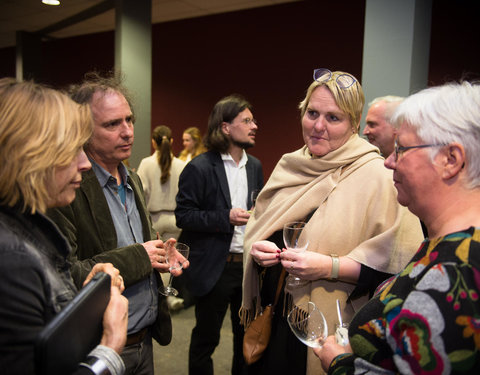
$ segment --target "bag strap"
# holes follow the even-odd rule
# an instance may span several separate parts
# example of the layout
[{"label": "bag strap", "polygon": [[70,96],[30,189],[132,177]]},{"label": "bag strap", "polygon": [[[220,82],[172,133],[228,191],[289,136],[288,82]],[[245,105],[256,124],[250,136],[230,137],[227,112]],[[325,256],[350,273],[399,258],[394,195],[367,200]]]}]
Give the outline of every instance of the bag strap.
[{"label": "bag strap", "polygon": [[273,305],[272,306],[272,310],[274,310],[276,305],[278,301],[285,277],[286,273],[285,268],[282,267],[282,269],[281,273],[279,277],[277,288]]}]

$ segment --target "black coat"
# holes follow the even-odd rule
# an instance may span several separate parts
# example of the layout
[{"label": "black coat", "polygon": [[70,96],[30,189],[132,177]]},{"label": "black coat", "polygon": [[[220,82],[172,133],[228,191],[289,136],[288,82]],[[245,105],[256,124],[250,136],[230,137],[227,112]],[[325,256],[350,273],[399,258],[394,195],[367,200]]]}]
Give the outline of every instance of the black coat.
[{"label": "black coat", "polygon": [[[183,229],[179,241],[190,245],[189,268],[185,270],[189,291],[196,296],[201,296],[207,294],[217,282],[225,266],[234,230],[234,226],[229,222],[229,214],[232,207],[228,183],[222,158],[218,152],[210,151],[196,157],[186,165],[179,179],[179,190],[176,200],[177,206],[175,212],[177,226]],[[246,166],[248,185],[248,198],[247,207],[251,206],[250,191],[263,188],[263,173],[260,160],[248,154],[248,160]]]}]

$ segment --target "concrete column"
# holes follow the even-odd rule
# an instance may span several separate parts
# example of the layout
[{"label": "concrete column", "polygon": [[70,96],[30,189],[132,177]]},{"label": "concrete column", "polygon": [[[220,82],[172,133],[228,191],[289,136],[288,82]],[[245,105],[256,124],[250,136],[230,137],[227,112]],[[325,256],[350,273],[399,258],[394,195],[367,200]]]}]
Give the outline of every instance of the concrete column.
[{"label": "concrete column", "polygon": [[376,97],[387,95],[407,96],[422,89],[427,87],[430,41],[432,0],[366,0],[366,7],[362,75],[362,85],[367,99],[362,118],[362,131],[365,125],[365,117],[368,110],[368,103]]},{"label": "concrete column", "polygon": [[41,82],[41,39],[40,35],[23,31],[16,31],[16,79],[20,81],[33,79],[38,82]]},{"label": "concrete column", "polygon": [[115,6],[116,14],[115,47],[115,71],[121,71],[125,79],[125,84],[133,95],[135,119],[135,140],[132,155],[129,161],[131,167],[137,168],[142,158],[150,155],[151,133],[151,104],[152,82],[152,38],[151,15],[151,0],[116,0]]}]

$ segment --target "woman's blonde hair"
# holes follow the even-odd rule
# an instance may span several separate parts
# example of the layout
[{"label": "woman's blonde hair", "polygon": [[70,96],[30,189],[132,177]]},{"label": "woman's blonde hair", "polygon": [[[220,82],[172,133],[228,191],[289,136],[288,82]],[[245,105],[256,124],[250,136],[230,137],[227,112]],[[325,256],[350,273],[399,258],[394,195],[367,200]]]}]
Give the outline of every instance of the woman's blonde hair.
[{"label": "woman's blonde hair", "polygon": [[92,134],[93,128],[92,116],[88,105],[78,105],[66,95],[58,91],[30,81],[18,82],[12,78],[2,78],[0,82],[0,203],[7,206],[21,205],[22,211],[30,210],[31,213],[46,211],[48,202],[55,198],[49,188],[54,180],[56,169],[70,164]]},{"label": "woman's blonde hair", "polygon": [[[305,99],[298,105],[301,112],[302,119],[308,107],[308,104],[315,89],[321,86],[325,86],[329,89],[333,96],[337,105],[349,118],[352,128],[355,133],[359,133],[361,116],[365,102],[365,97],[361,86],[357,79],[348,73],[340,71],[333,71],[329,80],[318,82],[314,80],[308,89]],[[352,77],[356,80],[352,85],[346,88],[342,88],[337,82],[337,78],[343,75],[347,75]]]},{"label": "woman's blonde hair", "polygon": [[[194,143],[194,149],[192,153],[192,159],[201,154],[207,151],[203,143],[201,134],[200,130],[196,127],[190,127],[186,129],[185,129],[183,133],[185,134],[189,134],[191,137]],[[179,159],[186,161],[189,152],[185,149],[183,149],[179,155]]]}]

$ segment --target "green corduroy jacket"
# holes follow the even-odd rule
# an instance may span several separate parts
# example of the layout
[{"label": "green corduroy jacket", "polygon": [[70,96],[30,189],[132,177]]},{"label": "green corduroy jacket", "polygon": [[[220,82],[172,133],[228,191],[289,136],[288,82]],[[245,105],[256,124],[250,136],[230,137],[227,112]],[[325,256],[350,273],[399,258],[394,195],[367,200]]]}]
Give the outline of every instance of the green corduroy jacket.
[{"label": "green corduroy jacket", "polygon": [[[143,246],[138,244],[117,248],[117,235],[105,196],[93,170],[89,170],[82,175],[82,182],[80,188],[76,192],[76,199],[68,206],[49,210],[48,215],[57,225],[61,231],[67,238],[72,248],[70,259],[72,263],[72,276],[77,286],[81,288],[84,280],[92,268],[97,263],[112,263],[120,272],[127,287],[147,277],[154,271],[157,278],[158,285],[163,285],[159,273],[152,268],[149,257]],[[134,191],[135,199],[142,223],[144,240],[148,241],[156,238],[146,206],[142,185],[139,176],[129,169],[128,182]],[[162,345],[168,345],[171,340],[172,331],[171,320],[165,296],[159,294],[158,316],[152,332],[153,337]]]}]

